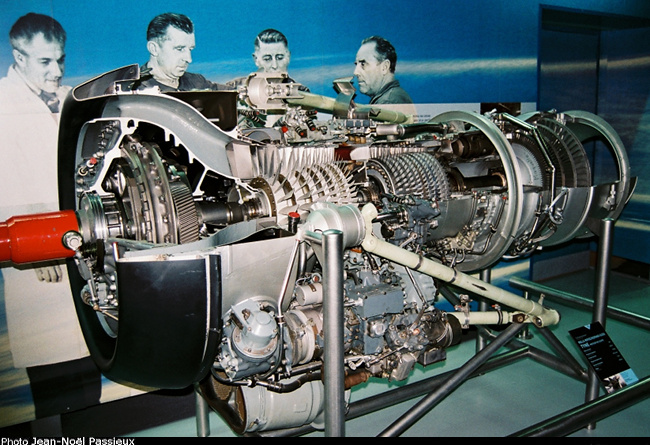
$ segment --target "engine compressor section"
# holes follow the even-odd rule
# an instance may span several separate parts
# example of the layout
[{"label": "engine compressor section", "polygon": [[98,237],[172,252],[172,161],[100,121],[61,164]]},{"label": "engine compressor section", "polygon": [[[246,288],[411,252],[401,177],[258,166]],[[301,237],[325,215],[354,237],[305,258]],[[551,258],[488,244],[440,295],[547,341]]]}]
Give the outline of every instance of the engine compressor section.
[{"label": "engine compressor section", "polygon": [[[356,106],[344,88],[335,100],[311,94],[282,79],[253,75],[241,91],[169,93],[133,91],[140,73],[136,65],[109,72],[73,89],[63,109],[60,139],[61,212],[13,217],[0,225],[0,258],[19,263],[69,257],[69,272],[78,315],[91,355],[109,379],[160,388],[181,388],[198,383],[202,396],[240,433],[322,424],[324,409],[323,357],[328,354],[323,306],[329,296],[322,239],[329,230],[342,234],[343,252],[338,261],[343,274],[339,298],[343,303],[343,346],[346,389],[371,377],[405,380],[417,364],[424,366],[446,359],[446,350],[460,341],[462,330],[473,324],[533,323],[542,327],[560,322],[556,311],[483,282],[470,275],[494,264],[505,256],[517,257],[580,237],[592,236],[594,221],[618,217],[634,187],[626,154],[618,134],[600,117],[583,111],[537,112],[519,116],[497,113],[445,112],[427,122],[413,122],[410,115],[370,106]],[[440,285],[450,284],[500,304],[500,310],[446,312],[437,307]],[[278,116],[272,127],[238,127],[237,103],[251,107],[244,113],[271,112]],[[610,176],[598,179],[593,171],[594,153],[604,151],[614,160]]]}]

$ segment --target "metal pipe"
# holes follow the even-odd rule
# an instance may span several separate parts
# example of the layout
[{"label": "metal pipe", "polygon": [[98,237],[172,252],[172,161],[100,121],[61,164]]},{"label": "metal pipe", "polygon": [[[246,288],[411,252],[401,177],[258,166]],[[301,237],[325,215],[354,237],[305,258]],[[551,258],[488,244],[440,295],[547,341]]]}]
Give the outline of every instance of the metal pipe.
[{"label": "metal pipe", "polygon": [[[508,283],[513,287],[538,294],[544,294],[545,299],[553,300],[562,303],[589,309],[593,309],[593,300],[569,293],[556,289],[518,277],[511,277]],[[614,319],[643,329],[650,330],[650,317],[645,316],[612,306],[607,306],[606,313],[607,318]]]},{"label": "metal pipe", "polygon": [[448,287],[448,286],[444,285],[439,287],[440,292],[446,300],[454,306],[456,306],[460,305],[460,300],[456,294]]},{"label": "metal pipe", "polygon": [[[479,335],[476,339],[476,353],[482,349],[486,346],[487,342],[485,338]],[[480,278],[487,283],[491,282],[491,269],[485,269],[480,272]],[[485,299],[481,299],[478,304],[478,309],[483,312],[487,312],[488,308],[488,303]]]},{"label": "metal pipe", "polygon": [[282,284],[282,286],[278,301],[278,314],[277,316],[280,321],[283,322],[283,309],[285,295],[287,291],[293,268],[300,244],[300,239],[296,239],[285,274]]},{"label": "metal pipe", "polygon": [[[606,321],[606,310],[608,302],[609,272],[613,244],[614,220],[610,218],[605,218],[600,223],[600,228],[596,269],[596,281],[594,291],[594,305],[593,309],[592,322],[599,322],[605,329]],[[589,366],[588,373],[588,381],[586,390],[585,401],[589,402],[596,399],[599,394],[601,383],[593,368]],[[595,429],[596,425],[595,422],[587,425],[587,429]]]},{"label": "metal pipe", "polygon": [[[495,310],[486,312],[476,311],[465,312],[461,311],[449,312],[449,314],[457,318],[462,326],[477,325],[497,325],[508,324],[514,322],[527,324],[534,322],[528,318],[521,320],[525,316],[520,312],[514,312]],[[460,300],[448,287],[443,285],[439,289],[440,293],[454,306],[460,306]],[[477,347],[477,351],[483,348],[485,344],[484,339],[479,340],[477,337],[477,346],[481,344],[481,347]],[[483,308],[487,308],[487,304],[479,305],[479,309]]]},{"label": "metal pipe", "polygon": [[[533,334],[530,331],[529,327],[527,325],[520,333],[518,339],[528,340],[533,338]],[[523,295],[522,295],[524,299],[529,299],[529,293],[525,291],[524,290]]]},{"label": "metal pipe", "polygon": [[[449,312],[448,314],[457,318],[463,327],[467,327],[471,325],[505,325],[513,322],[529,324],[532,321],[526,317],[522,312],[513,312],[492,310],[484,312],[476,311],[465,312],[461,311]],[[477,352],[484,347],[485,343],[477,339]]]},{"label": "metal pipe", "polygon": [[207,402],[200,394],[200,389],[196,383],[194,392],[195,398],[195,404],[196,414],[195,412],[196,421],[197,437],[208,437],[210,434],[209,411],[209,407]]},{"label": "metal pipe", "polygon": [[585,380],[587,375],[586,371],[567,349],[551,331],[546,328],[538,328],[538,332],[543,336],[561,357],[561,363],[570,367],[578,378]]},{"label": "metal pipe", "polygon": [[606,310],[608,301],[609,279],[609,273],[611,262],[611,258],[613,243],[614,226],[615,220],[607,218],[601,221],[600,228],[596,269],[596,280],[594,294],[594,310],[592,320],[594,322],[600,322],[604,328],[606,324]]},{"label": "metal pipe", "polygon": [[[547,328],[538,328],[538,330],[543,336],[548,337],[549,342],[556,350],[562,358],[561,360],[554,356],[544,351],[531,347],[530,352],[531,358],[540,363],[562,372],[568,375],[572,375],[583,381],[587,381],[587,373],[569,352],[554,336]],[[446,286],[441,286],[439,289],[441,294],[453,305],[458,305],[460,301],[453,291]],[[520,347],[527,344],[516,339],[507,345],[509,347]],[[486,327],[479,331],[481,337],[483,333],[495,337]],[[525,325],[523,329],[527,329],[528,325]]]},{"label": "metal pipe", "polygon": [[552,309],[546,308],[540,304],[523,298],[498,287],[484,282],[469,275],[426,258],[418,254],[406,250],[382,240],[372,234],[372,221],[379,213],[373,204],[367,204],[362,208],[362,213],[366,226],[362,247],[367,251],[373,253],[397,263],[431,276],[468,291],[521,311],[529,315],[536,326],[543,326],[557,324],[560,318],[559,313]]},{"label": "metal pipe", "polygon": [[[413,123],[413,116],[394,110],[387,109],[376,105],[357,105],[355,104],[351,110],[347,110],[348,114],[352,113],[352,118],[358,118],[357,115],[366,115],[374,120],[393,123],[402,123],[404,124]],[[317,94],[301,91],[298,92],[299,97],[286,98],[285,100],[288,104],[301,106],[327,113],[334,113],[335,109],[339,106],[335,99]]]},{"label": "metal pipe", "polygon": [[[449,378],[457,373],[459,369],[455,369],[435,376],[366,398],[350,404],[347,418],[348,420],[356,418],[389,406],[395,405],[423,395],[438,389]],[[526,345],[521,348],[503,353],[493,357],[488,360],[467,378],[473,378],[527,357],[529,353],[529,349]]]},{"label": "metal pipe", "polygon": [[[583,382],[587,382],[587,373],[572,356],[566,357],[561,353],[561,358],[550,353],[529,345],[529,354],[531,358],[539,363],[570,376],[575,377]],[[491,339],[496,338],[495,334],[485,327],[481,326],[479,329],[479,334]],[[513,339],[506,347],[519,348],[527,344],[517,339]]]},{"label": "metal pipe", "polygon": [[323,232],[322,243],[324,259],[323,270],[323,287],[324,351],[323,373],[325,390],[325,437],[345,437],[344,356],[344,337],[343,280],[344,275],[343,262],[343,233],[338,230],[331,229]]},{"label": "metal pipe", "polygon": [[650,396],[650,376],[634,384],[623,388],[592,401],[576,407],[536,424],[512,434],[511,437],[554,437],[565,436],[578,430],[590,423],[603,419],[639,402]]},{"label": "metal pipe", "polygon": [[484,363],[489,359],[492,354],[511,340],[524,326],[520,324],[511,324],[495,339],[463,365],[450,379],[433,392],[428,395],[420,401],[407,413],[384,430],[380,435],[388,437],[399,435],[415,423],[426,414],[438,403],[461,384]]},{"label": "metal pipe", "polygon": [[568,376],[574,377],[584,383],[587,383],[587,371],[584,369],[576,369],[570,362],[568,363],[554,355],[539,349],[531,347],[529,356],[535,361],[554,370],[562,373]]},{"label": "metal pipe", "polygon": [[[569,375],[573,375],[583,381],[587,381],[587,373],[558,339],[546,328],[538,328],[538,330],[549,342],[552,347],[558,352],[562,359],[560,359],[544,351],[531,347],[530,352],[531,358],[545,365],[553,368]],[[460,301],[453,291],[446,286],[441,286],[439,289],[441,294],[453,305],[458,305]],[[506,346],[520,347],[527,344],[516,339]],[[486,333],[490,336],[495,337],[486,327],[478,334]],[[523,329],[527,329],[529,325],[526,324]],[[484,337],[483,334],[478,336]]]}]

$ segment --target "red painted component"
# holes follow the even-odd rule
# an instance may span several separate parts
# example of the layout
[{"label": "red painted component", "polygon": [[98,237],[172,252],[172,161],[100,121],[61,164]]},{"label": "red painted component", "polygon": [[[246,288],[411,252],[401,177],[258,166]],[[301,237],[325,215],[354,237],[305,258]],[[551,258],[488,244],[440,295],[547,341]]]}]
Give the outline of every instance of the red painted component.
[{"label": "red painted component", "polygon": [[74,256],[74,251],[65,247],[62,240],[65,233],[72,231],[79,232],[79,226],[76,214],[73,210],[64,210],[66,211],[53,212],[31,215],[24,215],[11,217],[5,222],[0,222],[0,261],[11,261],[17,264],[67,258]]}]

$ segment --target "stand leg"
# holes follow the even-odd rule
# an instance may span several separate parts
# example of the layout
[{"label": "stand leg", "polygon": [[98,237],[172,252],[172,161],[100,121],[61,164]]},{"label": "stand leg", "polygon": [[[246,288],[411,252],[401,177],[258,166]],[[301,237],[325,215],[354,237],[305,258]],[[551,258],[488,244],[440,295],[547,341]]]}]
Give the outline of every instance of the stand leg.
[{"label": "stand leg", "polygon": [[343,292],[343,233],[337,230],[328,230],[323,233],[322,242],[324,257],[324,300],[323,304],[324,312],[324,339],[325,347],[324,362],[325,402],[325,437],[345,437],[344,360],[344,334],[343,329],[344,323]]},{"label": "stand leg", "polygon": [[[487,344],[487,340],[483,336],[479,334],[476,340],[476,346],[475,350],[477,353],[483,349]],[[480,272],[480,279],[487,283],[491,282],[491,269],[485,269]],[[489,307],[485,299],[481,298],[479,301],[478,310],[481,311],[487,311]]]},{"label": "stand leg", "polygon": [[[611,260],[614,227],[615,221],[608,218],[601,221],[598,248],[598,252],[596,268],[596,280],[594,292],[594,301],[592,322],[600,322],[604,328],[606,324],[606,314],[608,302],[609,272]],[[600,388],[600,382],[591,366],[588,371],[589,380],[587,386],[585,401],[590,402],[598,397]],[[586,429],[595,429],[596,423],[588,424]]]},{"label": "stand leg", "polygon": [[196,415],[195,413],[196,421],[197,437],[207,437],[210,435],[209,414],[209,408],[207,402],[199,393],[198,388],[195,388],[195,397]]}]

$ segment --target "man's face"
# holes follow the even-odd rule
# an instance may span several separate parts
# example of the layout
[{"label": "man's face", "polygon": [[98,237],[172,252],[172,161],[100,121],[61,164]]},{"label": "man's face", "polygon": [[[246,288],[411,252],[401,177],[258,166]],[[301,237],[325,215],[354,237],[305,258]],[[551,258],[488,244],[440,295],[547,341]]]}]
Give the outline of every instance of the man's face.
[{"label": "man's face", "polygon": [[255,50],[253,57],[257,67],[264,72],[269,73],[284,72],[288,72],[288,66],[290,62],[290,53],[286,45],[281,42],[268,43],[258,42],[260,47]]},{"label": "man's face", "polygon": [[164,38],[154,41],[150,41],[148,45],[152,45],[149,49],[151,54],[155,58],[162,75],[171,79],[177,79],[183,76],[192,60],[191,53],[195,46],[195,35],[192,33],[188,34],[174,27],[169,26],[166,31]]},{"label": "man's face", "polygon": [[19,49],[14,49],[14,56],[17,70],[35,87],[47,92],[54,93],[60,86],[64,71],[65,54],[63,46],[59,42],[46,40],[42,33],[38,33],[30,41],[22,40],[18,42]]},{"label": "man's face", "polygon": [[375,41],[361,45],[356,55],[354,75],[357,78],[359,90],[362,93],[372,97],[377,94],[383,85],[385,76],[387,72],[388,61],[378,62],[375,50]]}]

